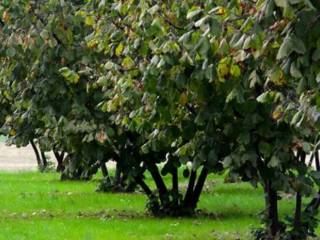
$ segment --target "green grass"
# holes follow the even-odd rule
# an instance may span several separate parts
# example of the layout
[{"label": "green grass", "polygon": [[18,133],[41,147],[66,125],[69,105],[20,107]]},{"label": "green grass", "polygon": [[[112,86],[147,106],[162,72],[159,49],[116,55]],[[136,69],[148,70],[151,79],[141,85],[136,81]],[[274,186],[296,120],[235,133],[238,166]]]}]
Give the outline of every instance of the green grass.
[{"label": "green grass", "polygon": [[[224,184],[221,176],[211,176],[200,200],[199,207],[205,213],[196,218],[156,218],[149,216],[145,213],[145,207],[146,197],[142,194],[106,194],[94,192],[98,181],[94,180],[87,182],[60,182],[58,173],[41,173],[29,172],[25,173],[0,173],[0,239],[87,239],[189,239],[238,239],[249,239],[250,229],[259,226],[259,213],[264,206],[262,190],[253,189],[250,185],[244,183],[236,184]],[[282,214],[292,210],[292,203],[286,199],[280,205]]]}]

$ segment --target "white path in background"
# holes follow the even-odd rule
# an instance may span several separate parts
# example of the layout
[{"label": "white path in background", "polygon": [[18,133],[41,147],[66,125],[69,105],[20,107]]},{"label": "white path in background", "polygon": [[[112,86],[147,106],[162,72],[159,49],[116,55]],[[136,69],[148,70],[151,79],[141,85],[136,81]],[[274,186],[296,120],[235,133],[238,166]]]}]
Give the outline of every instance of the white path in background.
[{"label": "white path in background", "polygon": [[[6,146],[4,142],[0,142],[0,171],[21,171],[36,170],[37,168],[37,164],[35,155],[31,146],[24,147],[22,148],[18,148],[14,146]],[[45,154],[53,160],[53,154],[47,153]]]},{"label": "white path in background", "polygon": [[[7,146],[4,142],[0,142],[0,171],[30,171],[37,170],[37,163],[35,155],[33,150],[31,146],[30,145],[26,147],[20,148],[18,148],[14,146]],[[55,158],[53,153],[47,151],[46,155],[49,161],[53,162],[54,164],[56,163]],[[115,168],[115,162],[111,161],[110,160],[107,164],[108,169],[109,168]]]}]

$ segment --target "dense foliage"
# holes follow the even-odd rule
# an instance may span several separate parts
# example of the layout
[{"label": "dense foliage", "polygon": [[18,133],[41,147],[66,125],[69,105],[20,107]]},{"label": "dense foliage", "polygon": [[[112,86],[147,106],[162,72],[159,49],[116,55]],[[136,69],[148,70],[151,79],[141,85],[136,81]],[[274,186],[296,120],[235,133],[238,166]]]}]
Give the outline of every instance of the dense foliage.
[{"label": "dense foliage", "polygon": [[[256,239],[304,239],[315,234],[316,216],[319,205],[320,165],[318,151],[319,106],[320,56],[320,3],[311,0],[205,1],[79,1],[40,1],[16,0],[0,2],[0,10],[2,15],[0,92],[2,132],[10,137],[8,141],[19,146],[38,143],[42,152],[54,150],[63,177],[89,179],[101,167],[105,176],[99,190],[113,190],[124,187],[132,191],[137,183],[149,197],[148,208],[153,214],[177,216],[193,214],[208,174],[225,172],[231,179],[248,181],[254,186],[261,185],[265,191],[266,209],[263,219],[266,228],[255,231]],[[283,220],[278,217],[278,203],[281,191],[295,196],[296,211]],[[112,158],[117,164],[115,180],[110,176],[104,164]],[[179,185],[179,168],[189,181],[185,191]],[[156,188],[155,192],[143,181],[146,173],[152,175]],[[162,178],[170,174],[172,181],[169,187]],[[311,202],[303,201],[304,197],[312,198]],[[44,156],[42,165],[46,165]]]}]

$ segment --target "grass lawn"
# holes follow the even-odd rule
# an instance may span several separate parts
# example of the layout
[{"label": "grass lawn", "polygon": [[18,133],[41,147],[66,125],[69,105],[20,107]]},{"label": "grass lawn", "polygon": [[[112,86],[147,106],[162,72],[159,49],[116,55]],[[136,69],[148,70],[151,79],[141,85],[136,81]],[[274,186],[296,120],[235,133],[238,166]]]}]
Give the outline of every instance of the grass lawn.
[{"label": "grass lawn", "polygon": [[[250,185],[244,183],[238,184],[225,184],[220,176],[211,176],[199,203],[199,209],[212,214],[203,214],[196,218],[156,218],[149,216],[145,213],[145,205],[146,197],[140,193],[130,194],[107,194],[94,192],[98,181],[94,180],[87,182],[59,182],[59,174],[49,173],[23,172],[25,173],[0,173],[0,239],[60,239],[81,239],[85,240],[98,239],[194,239],[250,239],[250,229],[259,226],[259,213],[263,208],[264,204],[262,190],[253,189]],[[280,203],[282,214],[292,209],[292,201],[285,200]]]}]

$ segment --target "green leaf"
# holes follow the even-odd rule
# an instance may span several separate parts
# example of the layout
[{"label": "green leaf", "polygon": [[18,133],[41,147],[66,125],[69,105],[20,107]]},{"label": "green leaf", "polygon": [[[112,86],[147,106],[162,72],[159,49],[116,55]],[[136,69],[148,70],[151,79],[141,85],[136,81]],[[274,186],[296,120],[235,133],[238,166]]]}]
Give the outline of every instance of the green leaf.
[{"label": "green leaf", "polygon": [[196,16],[200,14],[202,11],[202,9],[195,9],[193,10],[188,12],[186,19],[187,17],[187,19],[191,19]]},{"label": "green leaf", "polygon": [[270,160],[267,165],[268,167],[273,168],[277,167],[280,163],[280,161],[278,157],[276,156],[272,156]]},{"label": "green leaf", "polygon": [[41,31],[40,35],[42,39],[47,40],[51,37],[50,36],[49,32],[45,29]]},{"label": "green leaf", "polygon": [[297,93],[300,94],[304,91],[306,84],[306,79],[303,77],[302,77],[299,82],[298,85],[297,89]]},{"label": "green leaf", "polygon": [[240,77],[241,73],[241,70],[239,66],[235,64],[232,64],[230,69],[230,73],[233,77],[237,78]]},{"label": "green leaf", "polygon": [[287,57],[291,54],[293,50],[292,49],[292,41],[291,37],[287,36],[283,41],[278,51],[277,57],[275,57],[279,60]]},{"label": "green leaf", "polygon": [[73,84],[77,84],[79,82],[80,76],[75,72],[66,67],[64,67],[60,69],[59,72],[67,81]]},{"label": "green leaf", "polygon": [[212,35],[217,37],[221,36],[223,30],[222,29],[222,25],[217,19],[213,18],[211,18],[209,24],[210,22],[210,30],[212,34]]},{"label": "green leaf", "polygon": [[124,48],[124,45],[121,43],[116,47],[115,54],[118,58],[122,53]]},{"label": "green leaf", "polygon": [[292,119],[290,123],[291,125],[295,125],[300,121],[303,116],[303,112],[301,110],[296,113],[295,114]]},{"label": "green leaf", "polygon": [[290,68],[290,72],[291,76],[293,76],[295,78],[300,78],[302,77],[302,73],[301,72],[297,67],[295,62],[291,64]]},{"label": "green leaf", "polygon": [[250,84],[250,88],[254,88],[255,86],[261,82],[261,80],[256,71],[257,70],[255,70],[251,72],[249,78]]},{"label": "green leaf", "polygon": [[99,84],[101,86],[107,86],[109,83],[109,79],[107,77],[103,76],[101,77],[97,80],[97,84]]},{"label": "green leaf", "polygon": [[294,51],[300,54],[305,54],[307,50],[305,45],[303,41],[299,38],[297,36],[293,35],[292,38],[292,47],[293,51]]},{"label": "green leaf", "polygon": [[277,57],[278,60],[285,58],[286,58],[294,51],[300,54],[304,54],[306,52],[306,48],[303,41],[299,38],[297,38],[294,34],[290,34],[286,36],[281,45],[278,52]]},{"label": "green leaf", "polygon": [[202,18],[196,22],[195,22],[194,26],[195,24],[195,27],[199,27],[203,25],[209,20],[209,16],[206,16]]},{"label": "green leaf", "polygon": [[237,98],[237,95],[238,93],[236,89],[234,89],[227,95],[226,102],[227,103],[228,103]]},{"label": "green leaf", "polygon": [[162,26],[162,23],[160,18],[155,18],[151,24],[151,27],[147,30],[147,34],[151,36],[156,35],[160,35],[162,34],[164,30]]},{"label": "green leaf", "polygon": [[302,147],[305,153],[310,153],[312,149],[312,145],[311,144],[307,142],[303,142],[302,145]]},{"label": "green leaf", "polygon": [[14,57],[16,54],[16,50],[13,48],[11,47],[6,50],[6,55],[9,57]]},{"label": "green leaf", "polygon": [[261,103],[272,103],[274,99],[274,92],[270,91],[268,91],[261,94],[261,95],[257,97],[257,101]]},{"label": "green leaf", "polygon": [[104,68],[107,70],[109,70],[113,69],[114,65],[114,63],[110,61],[108,61],[104,66]]},{"label": "green leaf", "polygon": [[320,60],[320,48],[318,48],[315,50],[314,51],[312,55],[312,59],[313,61],[317,61]]}]

